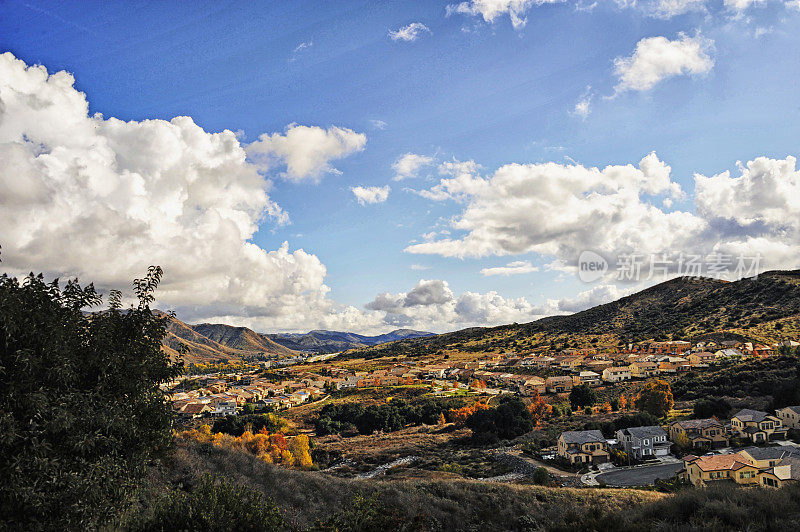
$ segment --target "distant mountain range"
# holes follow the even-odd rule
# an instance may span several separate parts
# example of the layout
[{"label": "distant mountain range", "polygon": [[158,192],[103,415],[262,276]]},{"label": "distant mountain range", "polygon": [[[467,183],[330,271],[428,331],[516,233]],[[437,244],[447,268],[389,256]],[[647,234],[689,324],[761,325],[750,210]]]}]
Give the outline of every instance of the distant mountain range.
[{"label": "distant mountain range", "polygon": [[[196,325],[187,324],[174,317],[169,317],[167,328],[167,336],[163,342],[165,351],[175,358],[183,350],[186,362],[209,362],[224,359],[236,360],[254,356],[270,356],[285,357],[297,355],[301,352],[325,354],[354,348],[375,346],[384,343],[404,339],[432,336],[433,333],[402,329],[376,336],[368,336],[345,332],[318,330],[303,334],[262,334],[245,327],[204,323]],[[156,311],[163,316],[167,316],[164,312]]]},{"label": "distant mountain range", "polygon": [[400,340],[433,336],[433,333],[404,329],[398,329],[385,334],[374,336],[366,336],[353,333],[322,330],[316,330],[303,334],[292,333],[284,334],[273,334],[263,335],[283,346],[298,351],[321,353],[331,353],[361,347],[373,346],[393,341]]}]

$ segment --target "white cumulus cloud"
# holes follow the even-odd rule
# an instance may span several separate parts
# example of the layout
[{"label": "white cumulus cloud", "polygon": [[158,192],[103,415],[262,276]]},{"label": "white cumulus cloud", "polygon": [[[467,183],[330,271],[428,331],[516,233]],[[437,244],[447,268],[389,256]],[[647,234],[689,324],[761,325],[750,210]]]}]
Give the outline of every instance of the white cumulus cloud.
[{"label": "white cumulus cloud", "polygon": [[538,271],[538,268],[532,265],[530,261],[514,261],[504,266],[487,268],[481,269],[480,273],[485,276],[494,276],[499,275],[506,276],[524,274],[530,273]]},{"label": "white cumulus cloud", "polygon": [[749,7],[757,5],[762,5],[766,4],[766,0],[724,0],[724,6],[728,9],[732,11],[741,12],[747,10]]},{"label": "white cumulus cloud", "polygon": [[523,28],[527,22],[525,15],[530,8],[535,5],[540,6],[546,4],[554,4],[563,2],[566,0],[470,0],[455,4],[447,5],[447,15],[455,13],[482,17],[485,22],[492,23],[497,18],[504,15],[508,15],[515,29]]},{"label": "white cumulus cloud", "polygon": [[18,276],[32,270],[61,278],[76,277],[96,283],[101,289],[125,288],[151,264],[161,265],[166,274],[157,294],[159,307],[177,309],[183,319],[245,321],[264,330],[288,330],[351,323],[360,315],[360,329],[383,325],[379,317],[327,300],[326,269],[317,257],[301,249],[292,250],[286,241],[275,250],[263,249],[250,240],[266,216],[276,223],[288,222],[288,216],[269,196],[270,184],[248,160],[245,150],[233,132],[207,133],[186,116],[167,120],[124,121],[89,114],[86,96],[75,89],[73,76],[64,71],[49,75],[45,67],[28,65],[7,53],[0,55],[0,217],[3,269]]},{"label": "white cumulus cloud", "polygon": [[381,187],[376,186],[368,187],[357,186],[351,188],[351,190],[361,205],[369,203],[372,204],[381,203],[387,200],[390,192],[390,188],[388,185]]},{"label": "white cumulus cloud", "polygon": [[388,34],[391,40],[396,42],[398,41],[411,42],[417,40],[423,33],[431,33],[427,26],[419,22],[414,22],[391,32]]},{"label": "white cumulus cloud", "polygon": [[552,163],[504,165],[487,177],[473,171],[458,173],[426,191],[431,199],[455,201],[464,205],[462,212],[451,220],[451,229],[460,236],[435,237],[406,247],[406,251],[415,254],[434,254],[451,257],[478,257],[536,253],[554,259],[553,265],[573,269],[582,250],[596,250],[611,260],[630,255],[667,257],[674,264],[679,253],[708,257],[713,254],[763,256],[762,267],[797,268],[796,254],[800,246],[800,208],[792,198],[800,196],[800,177],[794,157],[775,159],[760,157],[741,166],[738,177],[725,172],[709,177],[695,175],[694,211],[671,210],[672,200],[683,199],[686,195],[671,178],[671,168],[652,153],[639,162],[638,168],[632,165],[608,166],[602,169]]},{"label": "white cumulus cloud", "polygon": [[630,90],[641,91],[650,90],[661,81],[675,76],[688,74],[697,75],[707,73],[714,67],[714,61],[708,53],[714,42],[700,36],[690,37],[682,33],[678,39],[672,41],[662,36],[644,38],[637,43],[634,53],[627,57],[619,57],[614,60],[615,72],[619,80],[615,88],[619,92]]},{"label": "white cumulus cloud", "polygon": [[367,139],[363,133],[357,133],[350,129],[333,126],[327,129],[316,126],[309,126],[290,124],[283,134],[277,133],[261,135],[258,140],[247,147],[247,155],[263,171],[269,171],[276,167],[285,165],[286,169],[282,176],[289,180],[297,182],[305,180],[318,181],[324,173],[340,173],[329,164],[334,160],[339,159],[364,149]]},{"label": "white cumulus cloud", "polygon": [[433,158],[423,155],[411,153],[406,153],[400,157],[392,164],[392,168],[395,173],[393,180],[398,181],[409,178],[417,177],[421,168],[433,164]]}]

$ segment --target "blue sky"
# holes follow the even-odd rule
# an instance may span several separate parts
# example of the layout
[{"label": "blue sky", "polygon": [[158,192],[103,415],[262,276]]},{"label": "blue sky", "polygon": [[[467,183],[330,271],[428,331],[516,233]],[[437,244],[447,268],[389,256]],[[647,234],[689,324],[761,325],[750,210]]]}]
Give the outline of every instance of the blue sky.
[{"label": "blue sky", "polygon": [[[505,204],[487,200],[489,192],[448,193],[434,201],[418,194],[451,177],[438,171],[441,162],[473,161],[480,167],[471,178],[491,180],[496,170],[511,163],[636,167],[651,151],[671,169],[670,179],[684,190],[663,204],[665,188],[643,199],[663,212],[697,213],[694,173],[710,176],[726,171],[740,175],[737,165],[763,156],[776,162],[797,154],[800,129],[800,35],[798,2],[677,1],[689,11],[656,15],[659,3],[498,1],[494,16],[487,10],[492,2],[354,2],[186,3],[3,2],[0,6],[0,49],[27,64],[72,74],[92,113],[134,122],[188,116],[206,132],[234,131],[244,148],[264,134],[286,134],[291,125],[345,129],[366,137],[364,147],[335,158],[313,179],[288,180],[281,162],[258,170],[269,183],[268,196],[292,221],[282,225],[273,217],[259,217],[259,229],[248,240],[263,250],[276,250],[287,240],[291,251],[301,248],[325,266],[324,288],[305,287],[327,301],[308,315],[272,319],[250,302],[216,299],[207,305],[174,291],[164,302],[192,319],[223,319],[267,330],[335,326],[374,331],[404,325],[441,330],[514,318],[520,320],[579,307],[583,303],[549,304],[591,290],[568,271],[570,252],[554,234],[524,244],[481,241],[480,250],[459,257],[430,245],[423,254],[408,252],[427,232],[432,243],[482,234],[500,224],[517,230],[538,220],[495,220],[484,215],[454,225],[470,208],[503,210]],[[494,293],[505,301],[524,298],[526,304],[499,311],[422,310],[406,300],[422,279],[440,281],[432,305],[458,306],[460,295]],[[30,266],[54,273],[75,273],[115,284],[115,272],[94,272],[91,265],[43,258]],[[678,74],[665,72],[657,59],[634,55],[642,43],[675,47]],[[737,244],[759,238],[795,248],[795,233],[775,226],[754,234],[734,230]],[[407,152],[431,158],[415,177],[395,182],[392,164]],[[481,275],[481,270],[528,260],[539,271],[510,275]],[[359,204],[352,187],[389,187],[390,191],[384,202]],[[628,291],[609,281],[581,300],[586,304],[600,302]],[[393,39],[390,34],[416,22],[425,26],[412,40]],[[628,58],[635,80],[626,90],[618,63]],[[370,316],[346,320],[329,318],[347,307]],[[704,251],[726,239],[703,232]],[[590,236],[565,225],[565,232],[584,244]],[[738,214],[717,212],[702,221],[727,219],[734,220]],[[798,178],[791,170],[781,181],[792,190]],[[384,291],[393,295],[393,304],[372,301]],[[576,104],[588,99],[588,109],[577,113]],[[511,24],[514,8],[525,23]],[[649,86],[640,79],[649,74],[657,80]],[[743,210],[760,208],[752,197]],[[15,250],[4,243],[4,258]],[[693,232],[686,241],[702,239]],[[739,228],[753,226],[738,219]]]}]

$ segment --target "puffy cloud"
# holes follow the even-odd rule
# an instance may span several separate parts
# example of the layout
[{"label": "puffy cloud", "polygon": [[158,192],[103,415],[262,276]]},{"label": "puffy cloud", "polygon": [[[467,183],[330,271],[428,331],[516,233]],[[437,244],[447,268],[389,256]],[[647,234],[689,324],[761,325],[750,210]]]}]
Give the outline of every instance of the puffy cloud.
[{"label": "puffy cloud", "polygon": [[667,19],[693,11],[705,11],[706,0],[658,0],[652,3],[651,12],[655,17]]},{"label": "puffy cloud", "polygon": [[390,190],[389,185],[381,187],[376,186],[370,187],[364,187],[360,186],[352,187],[351,190],[356,197],[359,203],[363,205],[368,203],[372,204],[381,203],[387,200]]},{"label": "puffy cloud", "polygon": [[786,5],[788,9],[792,9],[800,11],[800,0],[786,0]]},{"label": "puffy cloud", "polygon": [[[74,88],[74,78],[66,71],[49,75],[43,66],[28,66],[8,52],[0,56],[0,203],[4,269],[18,275],[32,270],[63,278],[76,276],[96,282],[101,289],[126,287],[151,264],[162,265],[166,275],[157,295],[159,306],[178,309],[184,319],[238,316],[267,329],[291,329],[311,327],[353,316],[353,312],[327,299],[326,268],[317,257],[300,249],[292,251],[286,241],[276,250],[263,249],[250,241],[265,216],[281,224],[289,218],[269,197],[270,184],[247,159],[246,152],[233,132],[207,133],[187,116],[166,120],[123,121],[89,114],[85,95]],[[378,318],[360,312],[365,323],[379,323]]]},{"label": "puffy cloud", "polygon": [[420,280],[409,292],[393,294],[387,293],[380,294],[365,308],[382,313],[384,322],[392,326],[422,328],[440,330],[450,330],[461,327],[483,325],[495,325],[512,322],[529,321],[541,317],[536,308],[522,298],[504,298],[495,292],[477,293],[468,291],[456,297],[445,280]]},{"label": "puffy cloud", "polygon": [[398,181],[409,178],[417,177],[420,169],[433,163],[433,158],[428,156],[411,153],[406,153],[400,157],[391,165],[395,173],[394,180]]},{"label": "puffy cloud", "polygon": [[[734,178],[727,172],[709,177],[695,175],[695,212],[663,210],[656,201],[668,208],[684,195],[679,186],[670,179],[670,168],[652,152],[637,165],[611,166],[602,169],[552,163],[504,165],[487,178],[470,171],[442,181],[427,193],[432,198],[464,203],[463,211],[450,222],[453,229],[464,234],[460,237],[435,238],[408,246],[406,252],[457,257],[476,257],[536,253],[554,258],[553,267],[574,270],[577,258],[583,250],[596,250],[612,261],[628,255],[653,256],[670,261],[672,272],[681,253],[708,258],[716,254],[763,256],[762,266],[796,268],[796,254],[800,241],[800,207],[792,199],[800,195],[800,177],[794,156],[779,160],[760,157],[740,167],[740,175]],[[644,264],[642,273],[657,266]],[[616,275],[613,266],[608,275]]]},{"label": "puffy cloud", "polygon": [[[476,257],[534,252],[562,257],[573,256],[597,243],[611,249],[648,248],[685,231],[686,226],[697,224],[692,216],[685,213],[664,213],[640,198],[646,194],[680,196],[680,187],[669,179],[669,168],[651,153],[640,162],[639,168],[631,166],[609,166],[602,170],[575,165],[564,165],[553,163],[504,165],[488,179],[467,170],[442,181],[428,192],[427,196],[437,200],[452,199],[466,203],[465,211],[451,223],[454,229],[468,232],[462,239],[444,239],[409,246],[406,250],[412,253],[434,253],[447,256]],[[627,232],[627,228],[640,228],[637,238]]]},{"label": "puffy cloud", "polygon": [[724,6],[728,9],[733,11],[741,12],[746,10],[750,7],[756,5],[764,5],[766,2],[766,0],[724,0]]},{"label": "puffy cloud", "polygon": [[591,111],[590,106],[593,98],[593,94],[591,91],[591,87],[587,87],[586,91],[582,94],[580,98],[573,108],[573,114],[585,119],[589,115]]},{"label": "puffy cloud", "polygon": [[681,33],[678,39],[671,41],[661,36],[642,39],[637,44],[634,53],[628,57],[619,57],[614,60],[615,72],[620,80],[615,88],[619,92],[630,90],[643,91],[650,90],[661,81],[678,75],[691,74],[695,75],[709,72],[714,67],[714,61],[709,55],[709,50],[714,42],[699,36],[693,38]]},{"label": "puffy cloud", "polygon": [[396,42],[398,41],[411,42],[416,40],[424,33],[431,33],[428,27],[419,22],[414,22],[391,32],[388,34],[391,40]]},{"label": "puffy cloud", "polygon": [[284,133],[262,134],[258,140],[247,147],[247,155],[263,171],[271,171],[275,166],[286,165],[286,172],[282,174],[286,179],[297,182],[305,180],[318,181],[323,173],[340,173],[330,165],[330,162],[364,149],[367,140],[365,135],[348,129],[334,126],[326,130],[320,127],[290,124]]},{"label": "puffy cloud", "polygon": [[447,15],[455,13],[476,16],[481,16],[486,22],[491,23],[497,18],[507,14],[511,21],[514,28],[519,29],[524,27],[527,21],[525,14],[533,5],[540,6],[546,4],[562,3],[565,0],[469,0],[460,3],[447,6]]},{"label": "puffy cloud", "polygon": [[762,236],[770,234],[797,235],[800,231],[800,205],[796,199],[800,196],[800,173],[796,169],[796,159],[790,156],[783,160],[776,160],[763,157],[759,157],[740,168],[741,176],[732,178],[729,171],[709,177],[695,175],[695,201],[698,211],[703,217],[719,224],[723,221],[732,222],[739,233],[745,231],[748,236]]},{"label": "puffy cloud", "polygon": [[553,309],[553,313],[559,313],[555,311],[570,313],[579,312],[595,306],[600,305],[614,301],[637,290],[631,288],[621,289],[615,285],[611,284],[603,284],[595,286],[588,290],[580,292],[573,298],[567,298],[559,300],[548,300],[548,306]]},{"label": "puffy cloud", "polygon": [[530,273],[538,271],[538,268],[532,265],[530,261],[513,261],[505,266],[488,268],[481,269],[480,273],[485,276],[494,276],[499,275],[506,276],[524,274]]}]

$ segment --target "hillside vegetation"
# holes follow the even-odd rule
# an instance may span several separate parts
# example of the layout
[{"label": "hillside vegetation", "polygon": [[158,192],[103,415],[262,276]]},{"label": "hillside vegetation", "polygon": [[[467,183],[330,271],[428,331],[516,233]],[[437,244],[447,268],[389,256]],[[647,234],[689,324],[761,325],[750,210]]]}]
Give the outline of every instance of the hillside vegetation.
[{"label": "hillside vegetation", "polygon": [[282,529],[317,530],[411,530],[417,531],[464,530],[506,531],[567,530],[627,531],[644,530],[793,530],[800,526],[800,486],[792,486],[778,491],[743,489],[732,486],[715,486],[700,491],[689,488],[672,495],[628,489],[578,489],[492,483],[466,480],[357,480],[336,478],[322,473],[294,471],[266,464],[247,454],[190,442],[178,447],[167,468],[162,469],[154,491],[178,485],[191,492],[208,474],[269,497],[285,520]]},{"label": "hillside vegetation", "polygon": [[525,324],[513,324],[490,328],[472,328],[427,338],[407,340],[351,352],[348,356],[367,357],[430,354],[447,349],[473,352],[499,350],[529,351],[534,350],[557,350],[569,347],[613,347],[627,343],[648,340],[684,339],[693,340],[708,336],[727,336],[765,342],[800,334],[800,270],[766,272],[758,277],[731,282],[705,278],[676,278],[607,304],[601,305],[570,315],[549,317]]}]

